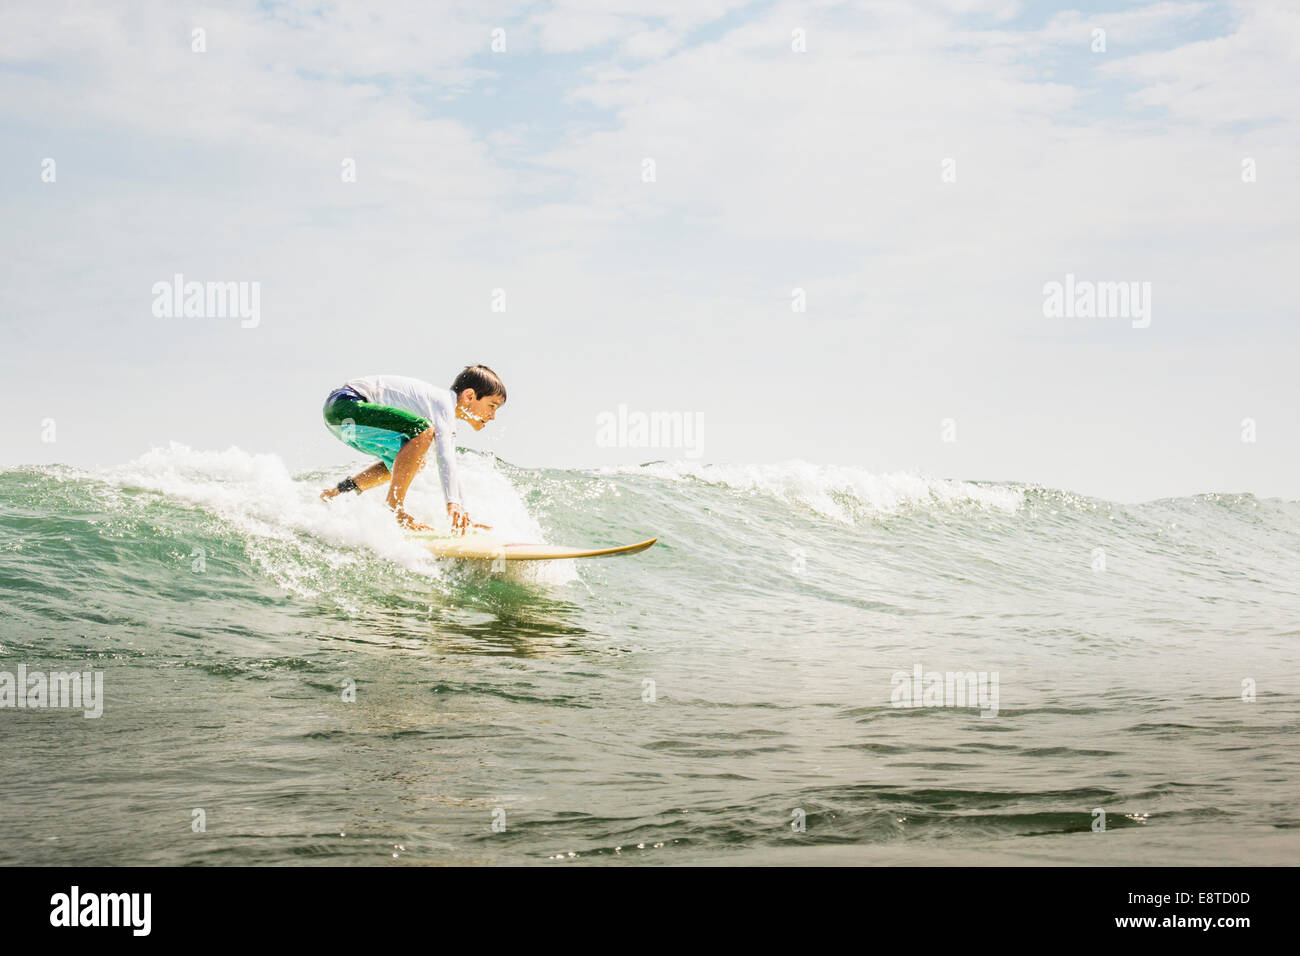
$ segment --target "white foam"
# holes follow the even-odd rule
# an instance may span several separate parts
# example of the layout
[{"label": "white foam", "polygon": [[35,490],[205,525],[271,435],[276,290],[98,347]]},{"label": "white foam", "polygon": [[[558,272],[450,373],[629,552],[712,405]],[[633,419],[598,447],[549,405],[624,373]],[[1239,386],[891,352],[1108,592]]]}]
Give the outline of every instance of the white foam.
[{"label": "white foam", "polygon": [[671,481],[698,480],[742,491],[766,493],[788,503],[799,503],[826,517],[851,524],[855,511],[840,499],[848,495],[869,513],[892,514],[909,507],[955,506],[965,504],[1015,513],[1024,502],[1024,490],[1017,486],[986,486],[904,472],[878,475],[861,468],[821,465],[798,460],[766,464],[703,464],[685,459],[673,462],[659,462],[641,466],[616,466],[598,469],[597,474],[649,475]]},{"label": "white foam", "polygon": [[[221,452],[195,450],[174,441],[165,448],[155,448],[129,463],[99,473],[106,480],[148,489],[194,504],[226,521],[248,540],[250,551],[282,584],[299,593],[314,593],[311,569],[276,560],[264,545],[288,541],[317,552],[316,557],[335,567],[349,558],[303,541],[302,535],[338,549],[365,549],[417,573],[440,577],[446,567],[403,533],[384,503],[384,493],[378,488],[365,495],[342,494],[329,502],[320,501],[318,492],[356,468],[345,465],[338,467],[338,477],[294,479],[278,455],[249,453],[233,446]],[[467,505],[474,520],[494,525],[495,530],[516,540],[541,540],[541,531],[528,514],[519,495],[489,457],[461,455],[458,460]],[[448,524],[435,465],[416,477],[406,499],[406,511],[433,526],[446,528]],[[542,583],[562,583],[577,575],[542,575]]]}]

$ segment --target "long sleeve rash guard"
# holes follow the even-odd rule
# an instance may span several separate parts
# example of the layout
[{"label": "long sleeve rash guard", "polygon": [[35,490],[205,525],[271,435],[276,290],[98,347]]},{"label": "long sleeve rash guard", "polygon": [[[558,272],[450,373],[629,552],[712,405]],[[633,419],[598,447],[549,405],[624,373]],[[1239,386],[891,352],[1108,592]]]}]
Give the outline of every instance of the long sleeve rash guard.
[{"label": "long sleeve rash guard", "polygon": [[374,404],[400,409],[417,414],[429,421],[435,430],[435,445],[443,492],[447,502],[462,506],[463,500],[455,458],[455,420],[456,396],[450,389],[438,387],[418,379],[402,376],[380,375],[352,379],[346,383]]}]

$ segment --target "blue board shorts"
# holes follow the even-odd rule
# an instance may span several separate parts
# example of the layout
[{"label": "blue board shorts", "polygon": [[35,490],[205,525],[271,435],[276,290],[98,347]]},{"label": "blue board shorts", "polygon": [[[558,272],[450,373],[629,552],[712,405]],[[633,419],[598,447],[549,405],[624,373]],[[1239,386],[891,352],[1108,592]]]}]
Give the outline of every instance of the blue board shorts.
[{"label": "blue board shorts", "polygon": [[412,412],[372,403],[354,389],[344,386],[330,393],[323,408],[323,415],[328,429],[346,445],[367,455],[379,458],[392,471],[395,458],[407,441],[426,430],[432,425],[428,420]]}]

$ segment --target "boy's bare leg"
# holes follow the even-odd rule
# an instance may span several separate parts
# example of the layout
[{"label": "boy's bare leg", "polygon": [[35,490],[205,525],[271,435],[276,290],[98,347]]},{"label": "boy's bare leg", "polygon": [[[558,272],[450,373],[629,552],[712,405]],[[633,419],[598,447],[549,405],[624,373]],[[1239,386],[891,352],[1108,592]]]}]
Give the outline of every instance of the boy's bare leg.
[{"label": "boy's bare leg", "polygon": [[391,476],[388,468],[382,461],[376,463],[352,478],[357,485],[359,490],[363,492],[371,488],[379,486],[389,481]]},{"label": "boy's bare leg", "polygon": [[[389,480],[390,473],[384,462],[377,462],[352,478],[358,492],[363,492],[371,488],[381,485]],[[340,493],[337,487],[324,490],[320,496],[322,500],[329,500],[336,496]]]},{"label": "boy's bare leg", "polygon": [[415,476],[424,466],[427,455],[435,434],[434,428],[430,427],[405,443],[396,457],[387,498],[388,506],[397,512],[399,523],[421,530],[427,530],[425,526],[419,525],[406,515],[403,509],[405,496]]}]

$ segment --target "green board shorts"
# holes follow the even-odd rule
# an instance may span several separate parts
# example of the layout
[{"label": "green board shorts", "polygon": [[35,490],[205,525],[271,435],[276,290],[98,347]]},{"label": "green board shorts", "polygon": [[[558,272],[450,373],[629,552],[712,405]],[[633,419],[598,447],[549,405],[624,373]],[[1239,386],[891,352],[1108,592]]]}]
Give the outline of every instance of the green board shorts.
[{"label": "green board shorts", "polygon": [[410,411],[371,403],[353,389],[345,386],[334,390],[327,398],[322,412],[328,429],[346,445],[365,454],[381,459],[391,472],[395,458],[407,441],[426,430],[432,425],[428,420]]}]

